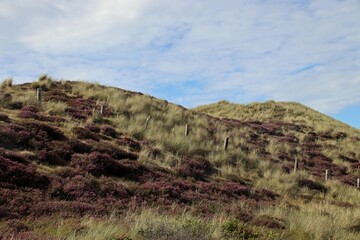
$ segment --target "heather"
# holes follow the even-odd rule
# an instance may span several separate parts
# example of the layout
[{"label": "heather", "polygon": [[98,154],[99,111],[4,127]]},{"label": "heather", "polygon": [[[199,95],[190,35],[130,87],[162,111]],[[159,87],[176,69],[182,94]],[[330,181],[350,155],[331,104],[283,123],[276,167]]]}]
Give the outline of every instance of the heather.
[{"label": "heather", "polygon": [[[56,81],[45,75],[31,84],[14,85],[8,81],[3,83],[0,94],[0,239],[284,239],[357,239],[360,235],[359,229],[360,213],[358,204],[360,196],[357,186],[360,162],[360,132],[301,105],[270,102],[237,107],[225,102],[199,108],[202,112],[187,109],[144,94],[82,82]],[[42,87],[42,102],[38,102],[35,91]],[[228,146],[224,147],[224,139],[228,138]],[[325,181],[325,169],[329,174]]]}]

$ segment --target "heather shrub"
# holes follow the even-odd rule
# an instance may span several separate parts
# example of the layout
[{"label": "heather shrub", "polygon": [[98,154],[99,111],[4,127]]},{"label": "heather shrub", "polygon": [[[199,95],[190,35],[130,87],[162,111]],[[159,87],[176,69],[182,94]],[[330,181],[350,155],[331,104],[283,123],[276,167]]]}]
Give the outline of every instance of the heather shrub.
[{"label": "heather shrub", "polygon": [[115,138],[117,136],[117,132],[116,131],[112,126],[108,125],[104,125],[103,127],[102,125],[101,131],[104,135]]},{"label": "heather shrub", "polygon": [[91,162],[95,165],[95,169],[91,169],[89,172],[94,175],[97,176],[103,175],[129,178],[133,178],[137,179],[139,177],[140,173],[139,169],[135,166],[127,164],[125,164],[120,161],[118,161],[113,158],[109,155],[96,152],[92,152],[88,156]]},{"label": "heather shrub", "polygon": [[42,123],[37,123],[34,122],[30,123],[24,123],[24,126],[30,130],[30,132],[36,136],[37,133],[42,132],[46,134],[48,140],[57,140],[61,141],[62,140],[66,140],[66,139],[65,135],[61,132],[61,130],[55,127],[50,126]]},{"label": "heather shrub", "polygon": [[86,126],[87,129],[95,133],[100,133],[101,129],[98,125],[94,124],[90,124]]},{"label": "heather shrub", "polygon": [[66,158],[65,160],[62,156],[61,158],[61,152],[59,153],[58,151],[50,150],[43,150],[38,153],[38,158],[39,162],[43,163],[47,163],[53,165],[63,165],[67,163]]},{"label": "heather shrub", "polygon": [[[53,103],[60,104],[63,106],[67,107],[67,103],[69,99],[73,99],[74,97],[68,95],[64,92],[60,91],[53,90],[55,91],[49,90],[51,91],[46,92],[46,96],[45,94],[44,99],[46,102],[50,102],[50,107],[52,104]],[[60,108],[63,109],[63,107]],[[61,104],[62,103],[64,104]]]},{"label": "heather shrub", "polygon": [[24,118],[32,118],[40,121],[55,122],[60,122],[64,121],[64,119],[60,117],[50,116],[45,116],[39,113],[39,110],[37,106],[29,105],[24,107],[23,107],[18,115],[19,117]]},{"label": "heather shrub", "polygon": [[36,217],[43,216],[53,216],[58,214],[66,218],[73,217],[81,217],[87,215],[95,216],[102,215],[107,213],[105,204],[101,205],[92,202],[92,203],[78,201],[62,200],[52,200],[44,202],[37,202],[33,204],[32,210],[32,216]]},{"label": "heather shrub", "polygon": [[327,192],[327,188],[322,184],[318,182],[315,182],[309,179],[299,179],[298,181],[298,185],[301,187],[305,187],[309,189],[318,191],[326,193]]},{"label": "heather shrub", "polygon": [[98,180],[101,187],[99,192],[100,196],[107,198],[114,198],[118,200],[120,200],[128,198],[130,196],[129,193],[128,189],[123,184],[113,180],[113,179],[106,177],[102,177]]},{"label": "heather shrub", "polygon": [[18,145],[25,145],[31,137],[31,135],[28,130],[24,127],[19,125],[10,123],[10,124],[5,125],[4,127],[0,129],[0,144],[1,142],[2,146],[15,147]]},{"label": "heather shrub", "polygon": [[13,161],[21,163],[28,163],[29,161],[29,159],[25,156],[21,154],[8,150],[4,149],[5,148],[0,148],[0,156],[2,156]]},{"label": "heather shrub", "polygon": [[76,99],[71,99],[66,103],[68,104],[67,111],[72,118],[79,120],[85,120],[91,116],[92,116],[93,110],[96,106],[96,101],[91,99],[75,98]]},{"label": "heather shrub", "polygon": [[68,200],[84,200],[88,201],[92,200],[92,201],[96,200],[100,192],[100,185],[98,181],[96,179],[83,176],[79,175],[67,180],[62,189],[64,195],[65,193],[67,201]]},{"label": "heather shrub", "polygon": [[167,205],[170,205],[174,203],[190,203],[200,198],[200,194],[195,192],[197,186],[186,181],[164,181],[162,180],[154,182],[146,182],[140,185],[135,191],[135,195],[148,202],[156,202]]},{"label": "heather shrub", "polygon": [[0,113],[0,121],[8,123],[9,121],[10,123],[10,121],[9,117],[5,114]]},{"label": "heather shrub", "polygon": [[209,161],[203,158],[198,157],[198,158],[193,159],[185,158],[182,159],[180,167],[177,168],[177,172],[180,176],[187,177],[191,177],[198,180],[203,180],[214,171],[214,169]]},{"label": "heather shrub", "polygon": [[85,171],[90,173],[94,176],[98,177],[104,175],[110,175],[108,172],[110,168],[116,166],[117,162],[117,161],[113,159],[110,155],[97,152],[92,152],[89,154],[74,154],[72,157],[71,162],[71,166],[74,167],[79,168]]},{"label": "heather shrub", "polygon": [[94,151],[102,153],[108,154],[114,158],[119,160],[122,159],[126,159],[135,160],[138,158],[137,154],[128,152],[124,150],[123,150],[116,146],[112,144],[105,142],[99,142],[94,144],[93,143],[92,150]]},{"label": "heather shrub", "polygon": [[135,151],[139,151],[141,150],[141,146],[139,142],[134,140],[134,139],[127,137],[121,137],[116,140],[116,143],[121,146],[126,146],[130,148],[131,150]]},{"label": "heather shrub", "polygon": [[31,137],[28,141],[27,144],[31,147],[35,149],[42,149],[47,147],[49,142],[55,140],[59,141],[63,141],[67,139],[66,138],[62,132],[57,128],[44,124],[40,123],[32,122],[30,123],[25,123],[23,124],[27,129]]},{"label": "heather shrub", "polygon": [[76,139],[70,139],[69,141],[69,145],[72,146],[73,151],[77,153],[90,153],[92,149],[92,146],[80,140]]},{"label": "heather shrub", "polygon": [[21,163],[12,161],[4,157],[0,156],[0,183],[7,183],[12,184],[18,187],[29,187],[42,188],[46,187],[49,183],[48,177],[42,176],[37,174],[34,167],[30,165],[26,165]]},{"label": "heather shrub", "polygon": [[37,106],[28,105],[28,106],[23,107],[18,115],[19,117],[24,118],[36,118],[38,115],[39,110]]},{"label": "heather shrub", "polygon": [[96,166],[94,163],[92,163],[89,157],[89,154],[80,154],[76,153],[71,156],[71,159],[70,166],[80,172],[87,173],[93,173],[97,176],[103,174],[103,171],[97,171]]},{"label": "heather shrub", "polygon": [[82,139],[90,139],[96,141],[100,141],[99,135],[85,128],[80,127],[76,127],[72,129],[72,131],[75,135],[77,138]]}]

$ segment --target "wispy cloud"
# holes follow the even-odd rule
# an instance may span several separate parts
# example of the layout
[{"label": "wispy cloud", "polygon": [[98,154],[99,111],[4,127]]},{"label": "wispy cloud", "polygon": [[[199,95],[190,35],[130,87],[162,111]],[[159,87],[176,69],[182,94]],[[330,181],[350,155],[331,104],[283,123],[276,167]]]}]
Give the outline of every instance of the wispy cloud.
[{"label": "wispy cloud", "polygon": [[253,0],[196,1],[136,0],[108,0],[100,1],[90,0],[85,4],[81,0],[67,1],[38,0],[29,5],[20,0],[2,0],[0,6],[0,77],[14,76],[18,82],[31,80],[42,73],[47,72],[55,77],[70,79],[82,79],[150,93],[187,106],[192,106],[224,99],[241,102],[247,102],[267,99],[299,101],[324,112],[333,113],[352,105],[360,104],[360,28],[360,2],[356,0],[273,1]]}]

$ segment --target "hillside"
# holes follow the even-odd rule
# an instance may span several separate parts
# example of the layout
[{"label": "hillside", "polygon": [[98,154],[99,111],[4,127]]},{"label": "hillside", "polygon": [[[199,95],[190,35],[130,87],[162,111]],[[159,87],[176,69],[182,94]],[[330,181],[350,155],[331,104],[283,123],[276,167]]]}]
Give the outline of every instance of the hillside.
[{"label": "hillside", "polygon": [[204,112],[214,116],[221,117],[235,118],[242,120],[257,120],[261,121],[272,120],[276,120],[298,124],[308,125],[318,131],[324,131],[332,129],[345,132],[352,135],[360,136],[360,130],[347,125],[330,117],[320,113],[299,103],[293,102],[282,102],[268,101],[261,103],[256,102],[244,105],[245,104],[236,104],[225,101],[220,101],[213,104],[198,106],[195,110],[200,112]]},{"label": "hillside", "polygon": [[[360,192],[356,187],[360,167],[359,131],[297,104],[280,104],[278,108],[272,103],[247,107],[234,105],[224,102],[191,110],[144,94],[83,82],[56,81],[45,75],[35,82],[17,85],[6,79],[0,87],[0,239],[257,239],[359,239],[360,211],[359,206]],[[42,88],[42,99],[39,103],[36,90]],[[329,180],[324,179],[326,169],[329,174]],[[294,173],[295,159],[299,165]],[[225,137],[229,142],[224,149]]]}]

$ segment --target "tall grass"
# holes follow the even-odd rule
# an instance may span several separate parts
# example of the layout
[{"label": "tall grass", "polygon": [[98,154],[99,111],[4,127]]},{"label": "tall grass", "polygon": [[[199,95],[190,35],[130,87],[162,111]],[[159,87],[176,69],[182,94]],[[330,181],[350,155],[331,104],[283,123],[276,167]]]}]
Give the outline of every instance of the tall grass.
[{"label": "tall grass", "polygon": [[3,90],[7,89],[12,87],[13,83],[13,78],[7,78],[3,80],[0,85],[0,89]]}]

